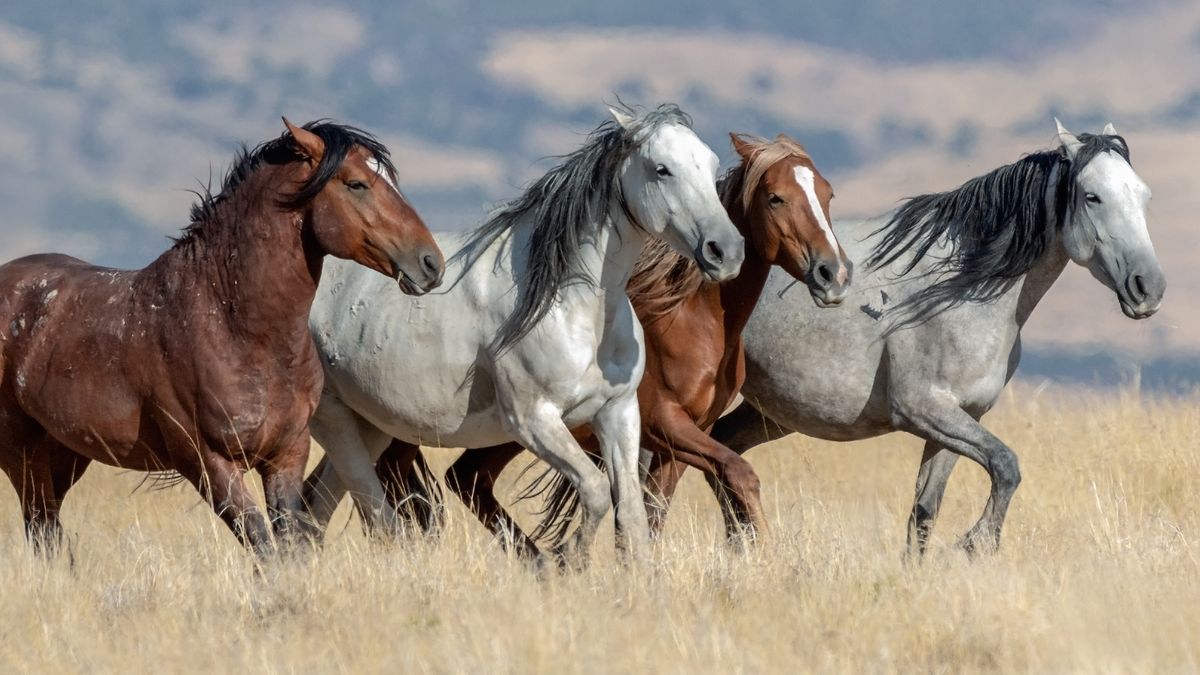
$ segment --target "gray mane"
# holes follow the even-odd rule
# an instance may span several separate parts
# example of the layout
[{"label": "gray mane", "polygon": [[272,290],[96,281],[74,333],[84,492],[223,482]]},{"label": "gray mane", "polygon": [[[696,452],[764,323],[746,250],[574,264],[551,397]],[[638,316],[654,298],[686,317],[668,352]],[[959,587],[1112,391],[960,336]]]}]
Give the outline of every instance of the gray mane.
[{"label": "gray mane", "polygon": [[908,275],[935,245],[946,240],[952,249],[948,256],[934,264],[931,274],[948,273],[892,309],[902,316],[893,329],[917,324],[964,302],[989,302],[1003,294],[1010,284],[1028,272],[1049,248],[1067,217],[1078,173],[1101,152],[1113,151],[1129,162],[1128,147],[1121,136],[1078,134],[1082,145],[1072,160],[1060,149],[1035,153],[969,181],[951,191],[912,197],[875,234],[883,235],[866,261],[870,268],[883,268],[912,253],[899,275]]},{"label": "gray mane", "polygon": [[515,308],[498,332],[492,347],[501,352],[529,333],[550,309],[560,288],[569,283],[595,283],[582,275],[578,262],[583,238],[592,228],[608,220],[611,203],[617,202],[634,223],[619,184],[619,172],[624,162],[643,141],[664,125],[675,124],[691,127],[691,119],[674,104],[666,104],[646,113],[621,105],[622,110],[635,119],[627,128],[609,120],[591,132],[583,146],[562,158],[561,162],[527,187],[521,196],[499,208],[492,217],[472,234],[467,244],[452,259],[465,258],[469,265],[505,232],[528,216],[532,229],[528,251],[528,266],[523,270],[514,270],[519,297]]}]

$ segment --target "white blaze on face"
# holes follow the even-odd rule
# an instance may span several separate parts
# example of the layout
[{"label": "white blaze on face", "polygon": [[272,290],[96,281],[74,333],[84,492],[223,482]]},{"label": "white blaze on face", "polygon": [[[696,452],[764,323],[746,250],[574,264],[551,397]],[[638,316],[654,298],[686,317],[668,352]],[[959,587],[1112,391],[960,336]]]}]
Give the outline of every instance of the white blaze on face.
[{"label": "white blaze on face", "polygon": [[828,221],[815,192],[815,176],[812,170],[804,166],[796,166],[794,170],[796,182],[802,189],[807,197],[812,212],[832,251],[839,252],[839,247]]},{"label": "white blaze on face", "polygon": [[400,193],[398,187],[393,181],[389,173],[379,161],[374,157],[369,157],[367,161],[368,166],[382,178],[386,184],[393,188],[398,194]]}]

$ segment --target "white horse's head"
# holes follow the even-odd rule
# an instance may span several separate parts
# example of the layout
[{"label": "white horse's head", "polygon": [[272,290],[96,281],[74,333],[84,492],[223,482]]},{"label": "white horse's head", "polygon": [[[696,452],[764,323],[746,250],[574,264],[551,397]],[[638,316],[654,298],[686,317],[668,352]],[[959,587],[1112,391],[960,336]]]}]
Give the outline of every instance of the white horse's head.
[{"label": "white horse's head", "polygon": [[679,253],[693,259],[706,276],[715,281],[724,281],[737,275],[744,257],[744,240],[726,213],[715,188],[719,160],[715,154],[686,124],[669,121],[647,124],[623,111],[610,108],[613,117],[626,131],[634,134],[635,149],[626,160],[620,174],[619,181],[629,209],[640,226],[654,236],[664,239]]},{"label": "white horse's head", "polygon": [[1123,312],[1130,318],[1140,319],[1149,317],[1159,309],[1166,284],[1165,277],[1148,233],[1146,211],[1152,192],[1130,165],[1128,147],[1110,122],[1099,135],[1083,134],[1077,137],[1056,120],[1058,134],[1063,150],[1071,161],[1072,195],[1063,232],[1064,245],[1071,260],[1089,269],[1090,273],[1116,294]]}]

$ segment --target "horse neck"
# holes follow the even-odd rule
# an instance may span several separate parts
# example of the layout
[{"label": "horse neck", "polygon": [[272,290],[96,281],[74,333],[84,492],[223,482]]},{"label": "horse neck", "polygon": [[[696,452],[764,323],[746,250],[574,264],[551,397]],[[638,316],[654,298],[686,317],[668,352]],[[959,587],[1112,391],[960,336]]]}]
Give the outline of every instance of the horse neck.
[{"label": "horse neck", "polygon": [[192,280],[193,288],[186,282],[175,284],[184,293],[209,298],[232,333],[288,341],[297,330],[307,336],[307,318],[320,276],[323,256],[306,223],[304,212],[282,211],[276,204],[282,195],[278,186],[294,184],[290,176],[299,165],[262,168],[236,188],[236,192],[220,202],[202,229],[163,255],[146,271],[180,280]]},{"label": "horse neck", "polygon": [[759,255],[754,239],[755,230],[750,216],[739,207],[729,209],[731,220],[745,239],[745,257],[739,273],[735,278],[722,284],[702,283],[700,292],[710,291],[714,286],[717,290],[720,308],[724,314],[724,324],[727,337],[734,338],[740,335],[757,304],[770,273],[771,263]]},{"label": "horse neck", "polygon": [[591,287],[602,292],[606,298],[626,298],[625,290],[641,252],[650,235],[632,224],[621,204],[615,200],[610,206],[605,222],[599,224],[590,236],[584,236],[580,258],[581,274],[594,283]]},{"label": "horse neck", "polygon": [[1019,327],[1023,326],[1041,300],[1061,275],[1070,259],[1059,236],[1025,276],[1024,281],[1021,285],[1016,308],[1016,320]]}]

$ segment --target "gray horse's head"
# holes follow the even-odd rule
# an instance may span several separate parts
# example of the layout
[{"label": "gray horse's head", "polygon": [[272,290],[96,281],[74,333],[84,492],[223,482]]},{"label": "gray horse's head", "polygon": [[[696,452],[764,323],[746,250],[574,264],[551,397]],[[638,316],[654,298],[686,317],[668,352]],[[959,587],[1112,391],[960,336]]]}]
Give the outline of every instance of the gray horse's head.
[{"label": "gray horse's head", "polygon": [[1146,211],[1151,195],[1150,189],[1131,167],[1127,146],[1110,122],[1097,136],[1085,134],[1078,138],[1056,120],[1059,141],[1072,166],[1071,202],[1062,235],[1065,249],[1072,260],[1088,269],[1091,274],[1116,294],[1122,310],[1129,318],[1140,319],[1149,317],[1159,309],[1166,284],[1165,277],[1148,233]]}]

